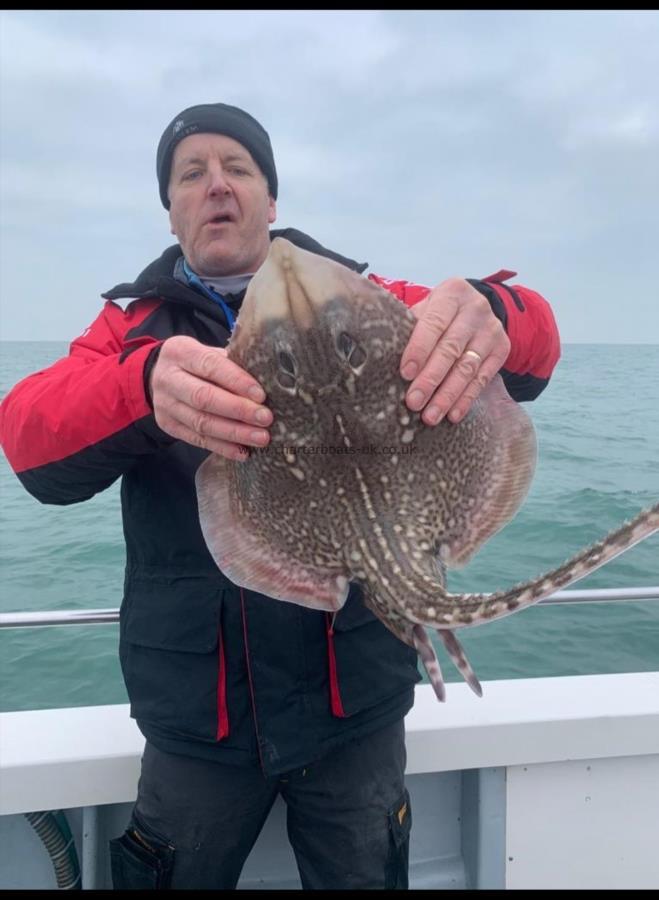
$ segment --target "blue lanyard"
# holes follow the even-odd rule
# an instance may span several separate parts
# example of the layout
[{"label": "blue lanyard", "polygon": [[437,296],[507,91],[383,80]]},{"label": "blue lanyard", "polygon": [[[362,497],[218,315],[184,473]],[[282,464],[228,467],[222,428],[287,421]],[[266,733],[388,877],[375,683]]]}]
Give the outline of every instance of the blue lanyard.
[{"label": "blue lanyard", "polygon": [[236,317],[233,311],[220,294],[211,287],[207,286],[203,282],[189,267],[184,257],[183,262],[184,272],[190,284],[202,291],[205,296],[217,303],[222,307],[229,327],[230,332],[233,332],[236,321]]}]

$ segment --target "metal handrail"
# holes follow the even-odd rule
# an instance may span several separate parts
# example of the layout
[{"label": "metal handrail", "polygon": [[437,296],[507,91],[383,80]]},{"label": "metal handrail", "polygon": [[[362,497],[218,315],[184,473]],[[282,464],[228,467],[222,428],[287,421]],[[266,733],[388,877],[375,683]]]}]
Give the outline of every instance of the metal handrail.
[{"label": "metal handrail", "polygon": [[[56,625],[110,624],[119,622],[119,609],[104,608],[106,609],[94,609],[0,613],[0,628],[14,628]],[[559,591],[540,601],[539,604],[565,604],[589,602],[609,602],[651,600],[659,600],[659,586],[647,587],[602,589]]]}]

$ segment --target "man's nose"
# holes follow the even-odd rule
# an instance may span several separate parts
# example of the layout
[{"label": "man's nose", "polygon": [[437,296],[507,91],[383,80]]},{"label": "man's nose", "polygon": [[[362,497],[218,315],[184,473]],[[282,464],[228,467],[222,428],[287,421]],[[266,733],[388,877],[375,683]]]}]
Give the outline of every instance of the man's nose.
[{"label": "man's nose", "polygon": [[209,172],[210,176],[209,189],[208,191],[210,196],[227,194],[231,191],[231,187],[225,171],[221,165],[217,165],[210,168]]}]

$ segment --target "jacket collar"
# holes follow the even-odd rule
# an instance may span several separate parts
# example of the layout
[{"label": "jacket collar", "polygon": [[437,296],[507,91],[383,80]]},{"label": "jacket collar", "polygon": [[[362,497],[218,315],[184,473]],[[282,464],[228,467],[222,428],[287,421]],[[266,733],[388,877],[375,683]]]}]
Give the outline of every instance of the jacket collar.
[{"label": "jacket collar", "polygon": [[[189,286],[174,278],[174,271],[177,261],[183,254],[179,243],[167,248],[160,257],[148,265],[132,283],[121,283],[102,294],[103,298],[110,300],[156,298],[160,298],[177,302],[192,302],[198,305],[201,294]],[[272,230],[269,238],[282,237],[302,248],[338,262],[357,272],[361,273],[368,267],[368,263],[360,263],[326,248],[305,233],[292,228]],[[203,296],[205,303],[213,303]]]}]

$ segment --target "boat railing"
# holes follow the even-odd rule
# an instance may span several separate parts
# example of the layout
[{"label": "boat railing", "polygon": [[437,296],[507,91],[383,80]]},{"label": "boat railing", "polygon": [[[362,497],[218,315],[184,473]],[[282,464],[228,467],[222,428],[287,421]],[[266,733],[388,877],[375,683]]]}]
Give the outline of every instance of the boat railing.
[{"label": "boat railing", "polygon": [[[17,628],[39,626],[105,624],[111,624],[119,622],[119,608],[105,608],[103,609],[87,609],[44,611],[22,611],[0,613],[0,628]],[[559,591],[540,601],[538,605],[551,605],[562,604],[642,601],[649,600],[659,600],[659,586],[641,587]]]}]

